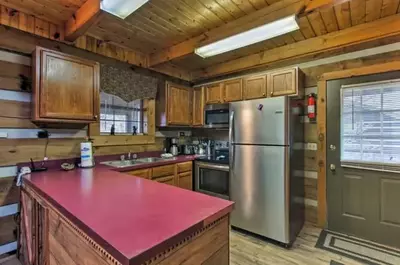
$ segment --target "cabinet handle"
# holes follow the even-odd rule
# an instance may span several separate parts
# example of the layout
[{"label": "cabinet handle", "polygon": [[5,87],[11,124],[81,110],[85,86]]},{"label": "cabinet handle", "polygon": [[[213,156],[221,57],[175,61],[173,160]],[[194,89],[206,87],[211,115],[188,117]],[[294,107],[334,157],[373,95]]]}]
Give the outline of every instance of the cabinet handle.
[{"label": "cabinet handle", "polygon": [[94,118],[97,119],[98,117],[98,115],[94,115]]},{"label": "cabinet handle", "polygon": [[271,92],[270,95],[273,96],[274,94],[274,92]]}]

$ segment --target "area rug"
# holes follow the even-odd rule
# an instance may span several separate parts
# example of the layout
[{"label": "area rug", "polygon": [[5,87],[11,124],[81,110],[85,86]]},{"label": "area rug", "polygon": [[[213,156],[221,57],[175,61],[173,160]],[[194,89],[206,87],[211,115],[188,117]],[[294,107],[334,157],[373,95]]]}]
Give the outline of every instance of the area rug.
[{"label": "area rug", "polygon": [[348,236],[336,233],[331,232],[326,230],[322,230],[318,240],[315,247],[322,249],[356,260],[363,263],[373,265],[396,265],[400,264],[400,250],[388,247],[383,246],[369,241],[363,240]]}]

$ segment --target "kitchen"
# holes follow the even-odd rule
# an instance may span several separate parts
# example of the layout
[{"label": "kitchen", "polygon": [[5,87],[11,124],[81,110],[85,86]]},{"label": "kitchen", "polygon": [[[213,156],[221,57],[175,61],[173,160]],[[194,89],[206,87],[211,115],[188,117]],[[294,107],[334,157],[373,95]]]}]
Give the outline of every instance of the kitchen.
[{"label": "kitchen", "polygon": [[[181,0],[170,2],[150,0],[122,18],[108,1],[49,1],[40,0],[23,2],[0,1],[0,107],[0,171],[3,203],[0,207],[0,252],[5,264],[19,260],[23,264],[81,264],[88,261],[128,264],[164,263],[177,264],[271,264],[356,264],[380,261],[377,256],[396,264],[398,241],[396,202],[398,197],[396,104],[398,69],[398,1],[380,1],[248,1]],[[297,27],[254,43],[243,44],[219,55],[204,55],[200,48],[264,25],[268,27],[283,18],[290,24],[294,19]],[[121,221],[125,234],[106,224],[123,214],[140,227],[137,216],[147,216],[147,222],[155,224],[138,230]],[[21,177],[22,186],[18,188],[16,175],[25,167],[37,171]],[[68,248],[62,233],[81,242],[78,248]],[[109,203],[100,208],[95,202],[102,202],[108,186],[112,195]],[[84,260],[76,259],[79,248],[94,255]],[[214,232],[219,234],[216,247],[206,247]],[[169,159],[164,151],[174,153],[179,150],[184,154]],[[158,216],[164,225],[158,229],[151,216]],[[328,240],[343,243],[350,251],[344,251]],[[129,239],[141,233],[149,240]],[[183,253],[192,253],[186,263]],[[190,250],[196,244],[199,252]],[[93,216],[84,213],[91,210]]]}]

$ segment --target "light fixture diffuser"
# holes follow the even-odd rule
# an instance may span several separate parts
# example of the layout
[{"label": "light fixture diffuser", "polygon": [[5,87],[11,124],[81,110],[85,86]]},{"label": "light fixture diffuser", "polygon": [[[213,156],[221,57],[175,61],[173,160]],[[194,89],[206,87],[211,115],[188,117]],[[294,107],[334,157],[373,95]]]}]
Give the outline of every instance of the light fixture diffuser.
[{"label": "light fixture diffuser", "polygon": [[101,3],[101,9],[121,18],[124,19],[138,9],[143,5],[149,1],[150,0],[102,0]]},{"label": "light fixture diffuser", "polygon": [[253,44],[285,34],[299,29],[298,23],[297,23],[295,14],[261,26],[252,29],[232,36],[226,38],[221,40],[201,47],[195,49],[195,53],[204,58],[210,57],[240,48]]}]

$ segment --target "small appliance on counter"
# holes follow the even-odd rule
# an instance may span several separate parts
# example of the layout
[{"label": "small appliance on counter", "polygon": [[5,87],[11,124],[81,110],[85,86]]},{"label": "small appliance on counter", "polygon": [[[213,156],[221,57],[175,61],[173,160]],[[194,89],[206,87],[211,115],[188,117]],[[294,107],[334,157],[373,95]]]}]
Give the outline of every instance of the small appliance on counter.
[{"label": "small appliance on counter", "polygon": [[178,145],[178,139],[174,138],[171,138],[171,143],[169,151],[173,156],[178,156],[180,152],[177,143]]}]

